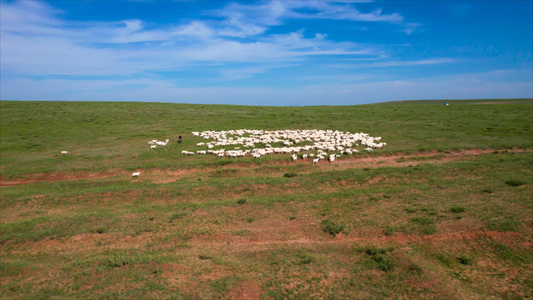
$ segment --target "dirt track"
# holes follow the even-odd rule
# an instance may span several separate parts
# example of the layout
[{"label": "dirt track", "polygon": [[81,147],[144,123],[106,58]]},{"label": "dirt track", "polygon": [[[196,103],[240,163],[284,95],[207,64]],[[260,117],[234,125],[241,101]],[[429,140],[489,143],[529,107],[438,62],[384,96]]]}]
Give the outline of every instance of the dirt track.
[{"label": "dirt track", "polygon": [[[422,163],[443,163],[456,160],[460,160],[465,158],[494,152],[494,149],[469,149],[446,153],[440,153],[435,150],[434,151],[420,152],[408,155],[394,154],[379,156],[369,156],[365,157],[353,156],[346,158],[346,155],[341,159],[330,163],[323,161],[316,165],[320,170],[383,167],[401,167],[421,164]],[[32,183],[52,181],[65,181],[83,179],[91,179],[106,178],[118,176],[130,176],[131,173],[123,170],[111,170],[104,172],[95,172],[91,173],[83,172],[77,172],[66,174],[60,172],[56,173],[36,174],[28,175],[28,177],[15,180],[7,180],[0,177],[0,187],[6,187]],[[172,182],[187,175],[209,171],[216,169],[233,168],[238,168],[249,169],[249,165],[240,165],[237,160],[237,164],[229,164],[224,166],[199,169],[189,169],[168,171],[157,169],[151,169],[142,171],[144,176],[157,175],[163,175],[168,179],[157,182],[162,183]],[[286,160],[273,161],[268,164],[275,165],[285,165],[310,163],[312,159],[293,161]],[[507,150],[510,152],[530,152],[526,150],[518,150]]]}]

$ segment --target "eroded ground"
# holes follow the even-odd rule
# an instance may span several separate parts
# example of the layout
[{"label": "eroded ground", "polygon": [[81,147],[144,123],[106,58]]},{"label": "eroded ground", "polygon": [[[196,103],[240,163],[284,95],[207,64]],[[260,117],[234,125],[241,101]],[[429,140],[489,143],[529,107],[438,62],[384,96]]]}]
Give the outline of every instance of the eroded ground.
[{"label": "eroded ground", "polygon": [[128,171],[113,170],[97,173],[39,174],[12,181],[1,181],[2,219],[0,296],[4,298],[83,298],[240,299],[409,298],[446,299],[533,298],[532,212],[531,153],[523,150],[474,149],[443,153],[431,152],[386,156],[344,157],[334,162],[311,165],[310,161],[275,161],[259,165],[235,163],[198,169],[170,170],[155,169],[141,170],[141,178],[131,178]]}]

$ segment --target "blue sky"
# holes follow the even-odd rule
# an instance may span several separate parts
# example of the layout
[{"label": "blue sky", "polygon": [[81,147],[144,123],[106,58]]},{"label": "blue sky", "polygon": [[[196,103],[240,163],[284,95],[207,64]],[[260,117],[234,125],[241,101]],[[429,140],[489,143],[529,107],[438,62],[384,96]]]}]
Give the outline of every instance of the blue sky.
[{"label": "blue sky", "polygon": [[215,1],[88,1],[0,1],[1,42],[0,63],[1,71],[0,100],[141,101],[222,104],[270,105],[349,105],[397,100],[444,99],[533,98],[533,1]]}]

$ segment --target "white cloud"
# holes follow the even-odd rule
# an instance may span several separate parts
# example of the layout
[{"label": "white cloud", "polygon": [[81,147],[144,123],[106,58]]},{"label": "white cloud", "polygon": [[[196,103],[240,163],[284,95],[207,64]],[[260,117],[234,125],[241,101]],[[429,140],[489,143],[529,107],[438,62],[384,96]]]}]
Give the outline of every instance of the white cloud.
[{"label": "white cloud", "polygon": [[[386,14],[383,13],[382,9],[377,9],[371,12],[365,13],[361,12],[353,6],[348,4],[336,4],[328,2],[316,1],[307,1],[303,2],[295,1],[287,2],[291,10],[287,12],[287,16],[294,18],[317,19],[345,20],[367,22],[382,22],[397,23],[401,22],[405,19],[398,13]],[[314,10],[314,13],[309,12],[309,10]],[[306,9],[306,11],[302,13],[302,9]]]},{"label": "white cloud", "polygon": [[[305,38],[302,31],[271,35],[259,35],[267,30],[265,26],[275,24],[286,11],[285,4],[279,1],[267,2],[259,6],[229,4],[231,9],[225,12],[225,19],[220,22],[193,20],[185,24],[176,24],[163,27],[147,26],[142,20],[136,19],[108,22],[66,22],[57,17],[62,13],[40,2],[22,1],[11,3],[2,3],[1,38],[2,70],[20,76],[73,75],[93,76],[108,75],[131,75],[170,71],[210,62],[278,63],[301,60],[308,56],[327,55],[349,55],[372,54],[372,50],[350,43],[327,40],[327,34],[318,33],[310,38]],[[245,41],[232,39],[234,37],[249,37],[254,35],[254,39]],[[251,23],[251,16],[258,22]],[[239,76],[228,76],[234,78]]]},{"label": "white cloud", "polygon": [[400,31],[405,33],[408,35],[410,35],[416,32],[420,32],[421,30],[420,31],[421,24],[417,23],[409,23],[405,24],[403,29],[400,30]]}]

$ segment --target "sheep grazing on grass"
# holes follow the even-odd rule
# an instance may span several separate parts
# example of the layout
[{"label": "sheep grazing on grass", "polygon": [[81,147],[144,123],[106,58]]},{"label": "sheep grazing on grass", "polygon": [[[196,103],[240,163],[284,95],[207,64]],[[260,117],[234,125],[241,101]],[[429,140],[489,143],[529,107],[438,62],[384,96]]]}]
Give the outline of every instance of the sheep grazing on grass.
[{"label": "sheep grazing on grass", "polygon": [[320,159],[319,158],[313,159],[312,165],[313,164],[317,164],[318,163]]},{"label": "sheep grazing on grass", "polygon": [[167,139],[164,141],[152,140],[147,143],[150,145],[151,145],[151,149],[156,149],[156,146],[166,146],[169,142],[171,140]]},{"label": "sheep grazing on grass", "polygon": [[140,171],[138,172],[133,172],[132,177],[139,177],[140,175]]},{"label": "sheep grazing on grass", "polygon": [[[334,155],[333,159],[339,159],[341,154],[345,154],[351,155],[360,152],[351,147],[359,147],[360,144],[366,151],[371,151],[383,148],[386,144],[381,137],[372,137],[366,133],[356,133],[344,132],[336,130],[279,130],[275,131],[241,129],[237,130],[192,132],[193,136],[198,138],[210,140],[211,141],[195,143],[197,147],[205,147],[211,150],[206,153],[222,157],[239,157],[252,156],[256,158],[271,154],[289,154],[296,161],[300,152],[307,152],[301,156],[304,159],[310,158],[329,159],[330,155],[336,152],[340,154]],[[151,145],[165,146],[169,141],[168,139],[163,142],[155,140],[148,142]],[[203,155],[203,152],[192,152],[184,151],[183,154],[188,155],[199,154]],[[233,150],[219,152],[218,148],[232,148]],[[255,146],[259,144],[264,145],[264,148]],[[306,144],[302,146],[297,145],[302,143]],[[249,148],[250,150],[240,150]]]},{"label": "sheep grazing on grass", "polygon": [[61,155],[67,155],[68,153],[68,151],[61,151]]}]

